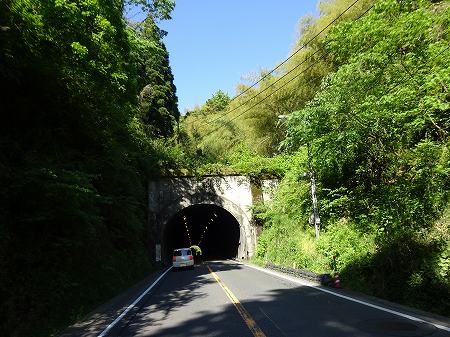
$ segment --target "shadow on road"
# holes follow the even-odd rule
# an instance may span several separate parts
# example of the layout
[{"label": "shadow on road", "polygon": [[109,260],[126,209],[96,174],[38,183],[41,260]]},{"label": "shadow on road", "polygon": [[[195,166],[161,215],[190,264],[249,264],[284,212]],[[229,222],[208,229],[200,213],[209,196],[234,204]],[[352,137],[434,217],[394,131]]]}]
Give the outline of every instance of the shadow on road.
[{"label": "shadow on road", "polygon": [[[260,272],[247,270],[232,277],[239,277],[243,289],[251,289],[250,294],[236,293],[245,308],[268,337],[305,336],[361,337],[400,336],[432,336],[437,337],[450,336],[447,332],[440,330],[429,324],[416,322],[336,297],[310,287],[302,286],[267,275],[255,274]],[[166,279],[141,306],[140,310],[136,312],[115,332],[114,336],[126,337],[137,336],[169,336],[173,337],[190,336],[252,336],[238,312],[230,301],[221,302],[213,301],[210,296],[211,289],[222,292],[215,280],[210,275],[205,265],[198,266],[192,271],[186,270],[170,273]],[[231,276],[223,273],[244,269],[242,265],[227,261],[211,261],[207,263],[224,279]],[[264,277],[269,290],[259,289],[258,278]],[[246,277],[251,274],[256,277]]]}]

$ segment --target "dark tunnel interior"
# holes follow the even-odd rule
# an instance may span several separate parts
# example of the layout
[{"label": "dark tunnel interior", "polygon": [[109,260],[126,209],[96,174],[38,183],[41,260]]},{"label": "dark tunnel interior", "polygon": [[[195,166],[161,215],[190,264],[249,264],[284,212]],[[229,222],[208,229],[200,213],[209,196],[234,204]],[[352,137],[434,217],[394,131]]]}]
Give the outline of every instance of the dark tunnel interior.
[{"label": "dark tunnel interior", "polygon": [[168,262],[172,256],[173,249],[188,247],[192,245],[197,245],[201,248],[203,260],[233,258],[237,256],[239,244],[240,234],[239,224],[233,215],[224,209],[218,206],[210,204],[202,204],[187,207],[179,212],[166,224],[163,236],[164,257]]}]

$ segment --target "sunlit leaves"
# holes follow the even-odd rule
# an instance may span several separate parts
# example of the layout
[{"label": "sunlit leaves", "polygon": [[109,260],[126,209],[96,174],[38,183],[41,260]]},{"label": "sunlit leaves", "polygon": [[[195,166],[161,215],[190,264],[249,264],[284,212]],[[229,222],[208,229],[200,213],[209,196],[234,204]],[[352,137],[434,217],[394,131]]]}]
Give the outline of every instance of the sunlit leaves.
[{"label": "sunlit leaves", "polygon": [[138,6],[142,11],[146,12],[156,19],[165,20],[171,19],[171,13],[175,7],[175,0],[155,0],[151,1],[145,0],[125,0],[124,2],[129,6]]},{"label": "sunlit leaves", "polygon": [[212,112],[220,112],[225,110],[230,102],[230,98],[228,94],[220,90],[219,89],[212,97],[207,100],[203,108],[204,110]]},{"label": "sunlit leaves", "polygon": [[160,32],[152,17],[148,16],[140,27],[137,27],[131,32],[133,45],[137,47],[133,49],[134,62],[136,63],[140,75],[138,84],[140,92],[139,97],[140,109],[140,116],[145,128],[150,136],[169,137],[173,135],[176,124],[179,118],[179,113],[177,105],[176,89],[173,80],[173,76],[169,62],[169,56],[161,37]]},{"label": "sunlit leaves", "polygon": [[[400,173],[407,164],[411,173],[419,163],[405,163],[405,158],[409,158],[410,148],[416,158],[423,158],[425,154],[418,151],[426,142],[433,144],[426,153],[432,160],[426,165],[429,170],[438,169],[433,162],[440,156],[430,148],[443,149],[439,142],[448,137],[448,118],[443,111],[448,111],[448,90],[441,79],[448,75],[448,66],[439,53],[448,48],[448,41],[443,41],[440,23],[448,14],[445,10],[437,11],[426,2],[399,5],[389,0],[379,2],[367,16],[355,22],[342,23],[330,31],[326,38],[328,51],[336,56],[337,71],[324,80],[321,89],[313,100],[303,109],[293,114],[289,120],[288,137],[284,144],[293,149],[300,147],[311,141],[314,145],[316,158],[315,163],[320,179],[328,186],[334,188],[341,186],[352,187],[357,194],[370,192],[371,203],[378,204],[382,224],[383,207],[388,214],[397,207],[393,199],[401,197],[397,192],[398,184],[404,193],[399,204],[402,209],[410,208],[425,215],[417,220],[417,226],[423,225],[433,217],[446,199],[445,194],[434,182],[446,180],[444,176],[435,176],[428,171],[426,180],[405,179]],[[405,188],[406,180],[431,191],[420,196],[413,186]],[[408,222],[408,226],[412,226],[411,217],[405,213],[405,218],[398,215],[392,219],[397,224]],[[391,197],[384,199],[384,193],[390,193]]]},{"label": "sunlit leaves", "polygon": [[73,52],[75,55],[81,58],[87,55],[88,51],[87,47],[86,47],[82,45],[78,42],[73,42],[71,45]]},{"label": "sunlit leaves", "polygon": [[[448,272],[449,268],[448,240],[449,236],[450,148],[449,82],[450,32],[448,23],[450,19],[448,1],[404,0],[380,0],[376,2],[361,2],[362,6],[375,3],[375,7],[359,20],[342,21],[327,31],[314,47],[325,48],[327,55],[320,86],[314,81],[313,98],[303,99],[304,104],[289,115],[284,148],[291,151],[304,150],[309,142],[312,149],[312,166],[317,176],[319,205],[323,231],[317,244],[311,242],[312,229],[305,226],[312,206],[307,184],[292,168],[288,171],[272,204],[257,214],[266,224],[257,256],[288,266],[295,265],[317,270],[327,270],[323,258],[339,253],[338,263],[343,275],[357,288],[398,301],[448,313],[448,301],[441,301],[436,294],[449,294]],[[325,1],[320,8],[326,15],[333,17],[352,1]],[[321,17],[318,21],[308,20],[302,28],[303,37],[297,42],[300,47],[324,21]],[[304,58],[306,51],[293,58],[294,63]],[[296,83],[300,92],[305,88]],[[306,159],[298,164],[306,166]],[[349,13],[354,19],[358,13]]]}]

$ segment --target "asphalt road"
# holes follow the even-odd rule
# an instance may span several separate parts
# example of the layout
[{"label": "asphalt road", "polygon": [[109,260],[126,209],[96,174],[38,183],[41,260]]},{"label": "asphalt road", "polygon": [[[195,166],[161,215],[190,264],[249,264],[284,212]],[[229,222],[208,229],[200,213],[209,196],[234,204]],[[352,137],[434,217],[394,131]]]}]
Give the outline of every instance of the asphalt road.
[{"label": "asphalt road", "polygon": [[411,320],[374,308],[329,294],[314,288],[301,285],[231,261],[217,261],[195,267],[195,270],[171,271],[165,277],[145,300],[140,307],[114,334],[121,337],[142,336],[164,336],[179,337],[183,336],[272,337],[300,336],[311,337],[345,337],[406,336],[410,337],[429,336],[437,337],[450,336],[450,332],[437,328],[430,324]]}]

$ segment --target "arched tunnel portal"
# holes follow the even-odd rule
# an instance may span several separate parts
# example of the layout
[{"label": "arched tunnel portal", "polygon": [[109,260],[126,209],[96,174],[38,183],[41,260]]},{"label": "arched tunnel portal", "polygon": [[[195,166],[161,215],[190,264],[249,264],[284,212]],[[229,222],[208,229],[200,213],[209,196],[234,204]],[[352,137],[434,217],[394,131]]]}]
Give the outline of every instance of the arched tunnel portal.
[{"label": "arched tunnel portal", "polygon": [[214,204],[195,204],[184,208],[175,213],[163,226],[162,241],[162,249],[163,259],[167,261],[171,259],[173,249],[178,248],[189,247],[192,245],[198,245],[202,251],[203,259],[212,259],[233,258],[237,257],[241,242],[244,243],[245,233],[244,229],[235,216],[224,208]]},{"label": "arched tunnel portal", "polygon": [[[178,248],[200,243],[205,257],[236,257],[240,259],[250,258],[255,254],[257,238],[260,228],[253,220],[252,207],[255,201],[263,201],[270,200],[270,193],[276,186],[275,180],[263,180],[258,184],[253,183],[249,177],[243,176],[205,176],[201,177],[170,177],[157,179],[149,181],[148,190],[148,221],[151,233],[151,239],[150,244],[154,244],[154,257],[156,262],[171,262],[172,248]],[[204,237],[200,237],[205,230]]]}]

